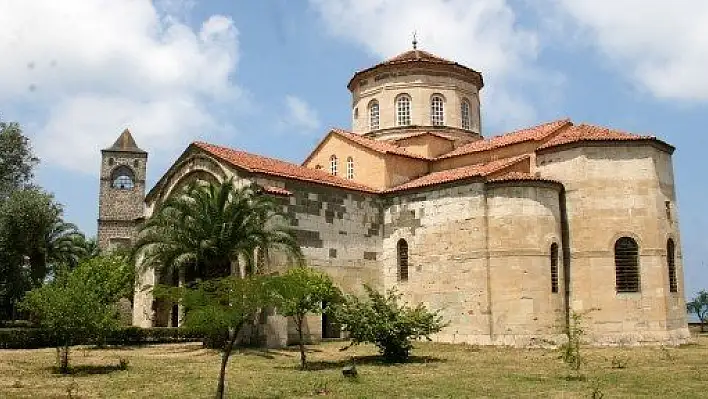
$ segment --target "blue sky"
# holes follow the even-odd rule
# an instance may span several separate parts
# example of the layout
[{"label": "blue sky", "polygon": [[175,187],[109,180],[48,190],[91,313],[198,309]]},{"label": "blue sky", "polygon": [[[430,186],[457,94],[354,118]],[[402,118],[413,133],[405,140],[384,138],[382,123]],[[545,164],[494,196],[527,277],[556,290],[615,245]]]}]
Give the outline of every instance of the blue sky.
[{"label": "blue sky", "polygon": [[708,30],[708,5],[701,0],[635,0],[413,0],[209,1],[171,0],[149,1],[77,0],[24,2],[0,0],[0,52],[6,56],[0,66],[0,117],[22,123],[42,161],[37,174],[37,181],[65,205],[67,217],[91,236],[96,231],[99,149],[109,146],[124,128],[130,128],[139,145],[150,152],[148,186],[152,185],[174,159],[192,140],[206,140],[299,163],[330,126],[350,127],[350,97],[345,85],[354,72],[409,48],[412,31],[417,31],[421,48],[465,64],[483,73],[486,84],[482,94],[483,130],[485,137],[561,117],[659,137],[678,147],[674,157],[687,295],[708,286],[708,217],[704,211],[705,183],[708,113]]}]

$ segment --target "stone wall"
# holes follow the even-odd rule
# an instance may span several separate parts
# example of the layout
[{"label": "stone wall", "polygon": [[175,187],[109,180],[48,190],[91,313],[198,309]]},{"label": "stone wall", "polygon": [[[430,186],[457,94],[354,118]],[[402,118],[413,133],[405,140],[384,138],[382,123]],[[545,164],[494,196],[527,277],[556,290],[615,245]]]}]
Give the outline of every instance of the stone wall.
[{"label": "stone wall", "polygon": [[[686,316],[683,295],[683,274],[671,160],[670,155],[654,146],[640,145],[610,145],[578,147],[540,153],[537,158],[537,168],[543,177],[560,180],[565,184],[569,231],[571,264],[570,281],[571,308],[578,312],[589,312],[586,316],[590,325],[591,340],[602,343],[666,342],[687,337]],[[616,293],[614,247],[616,240],[624,236],[633,238],[639,246],[640,293]],[[677,251],[676,261],[679,292],[670,294],[666,256],[666,242],[669,237],[675,240]]]},{"label": "stone wall", "polygon": [[[535,340],[552,339],[562,333],[565,322],[565,315],[562,262],[560,258],[562,243],[560,202],[559,204],[560,185],[538,182],[488,183],[487,195],[488,239],[489,255],[491,316],[491,342],[496,344],[515,345],[527,345]],[[558,292],[552,292],[551,259],[551,245],[558,244]]]}]

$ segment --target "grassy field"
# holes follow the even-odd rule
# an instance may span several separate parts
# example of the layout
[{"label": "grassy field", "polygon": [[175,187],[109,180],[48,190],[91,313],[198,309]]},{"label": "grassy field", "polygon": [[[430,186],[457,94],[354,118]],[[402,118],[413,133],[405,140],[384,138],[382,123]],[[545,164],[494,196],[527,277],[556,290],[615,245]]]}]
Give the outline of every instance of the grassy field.
[{"label": "grassy field", "polygon": [[[471,346],[424,343],[417,344],[412,362],[402,365],[384,365],[377,361],[375,348],[371,346],[355,347],[347,351],[338,351],[343,342],[331,342],[310,346],[311,371],[299,371],[297,350],[243,350],[232,357],[227,376],[230,398],[300,398],[318,396],[342,398],[410,398],[488,397],[591,398],[594,390],[604,393],[604,398],[631,397],[653,397],[696,398],[707,396],[708,366],[708,337],[700,337],[696,344],[679,347],[605,348],[585,348],[587,380],[568,380],[568,372],[555,351],[539,349],[481,348]],[[0,398],[64,398],[70,397],[137,398],[191,398],[212,397],[219,364],[218,353],[200,348],[200,344],[175,344],[122,349],[76,349],[72,353],[73,376],[54,375],[52,368],[56,353],[53,349],[0,351]],[[354,380],[343,378],[340,367],[353,359],[356,363],[360,377]],[[117,367],[120,357],[129,360],[128,371]]]}]

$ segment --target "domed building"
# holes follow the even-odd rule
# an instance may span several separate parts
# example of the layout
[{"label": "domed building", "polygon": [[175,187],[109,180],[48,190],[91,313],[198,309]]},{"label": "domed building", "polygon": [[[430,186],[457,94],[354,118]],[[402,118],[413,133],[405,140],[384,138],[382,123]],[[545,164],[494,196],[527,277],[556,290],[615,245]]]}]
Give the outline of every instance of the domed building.
[{"label": "domed building", "polygon": [[[557,339],[573,312],[584,313],[588,337],[597,344],[640,343],[680,343],[689,337],[683,293],[683,270],[672,162],[674,147],[657,138],[561,119],[486,139],[482,135],[479,94],[484,85],[481,73],[416,48],[355,74],[347,85],[352,95],[352,128],[330,130],[300,165],[200,141],[191,144],[145,196],[144,171],[147,156],[126,130],[113,147],[103,151],[99,240],[104,249],[133,241],[135,229],[159,204],[193,179],[212,181],[233,178],[241,184],[256,183],[281,202],[309,264],[330,274],[343,291],[358,293],[364,283],[382,290],[396,287],[408,301],[441,311],[449,325],[434,337],[436,341],[491,345],[526,345]],[[150,270],[141,274],[133,309],[133,323],[139,327],[178,325],[180,311],[155,301],[146,287],[158,281],[178,281]],[[262,331],[271,345],[282,345],[294,338],[288,319],[273,313],[262,320]],[[340,330],[324,316],[312,317],[307,321],[311,339],[339,336]],[[275,254],[267,260],[269,268],[284,267]],[[136,216],[134,203],[144,203],[144,212]]]}]

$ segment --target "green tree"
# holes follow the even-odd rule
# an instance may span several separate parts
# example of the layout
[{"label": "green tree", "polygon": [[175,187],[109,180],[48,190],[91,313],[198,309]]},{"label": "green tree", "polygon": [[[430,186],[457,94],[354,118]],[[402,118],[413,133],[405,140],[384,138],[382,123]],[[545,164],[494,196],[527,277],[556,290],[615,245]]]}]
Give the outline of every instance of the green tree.
[{"label": "green tree", "polygon": [[342,303],[334,307],[334,317],[350,335],[351,345],[356,345],[360,343],[374,343],[378,348],[386,362],[401,362],[407,360],[413,346],[411,341],[423,338],[430,340],[429,335],[436,333],[446,326],[438,311],[431,312],[421,303],[414,307],[399,303],[401,296],[394,288],[382,294],[365,285],[368,300],[362,300],[351,295]]},{"label": "green tree", "polygon": [[246,269],[255,270],[255,253],[260,250],[266,253],[272,249],[280,249],[299,262],[302,258],[301,251],[293,233],[280,222],[283,218],[282,209],[271,197],[260,193],[256,187],[235,188],[232,180],[206,184],[197,181],[186,187],[184,191],[166,200],[140,229],[138,239],[134,247],[133,259],[142,259],[142,267],[154,267],[158,272],[169,273],[182,270],[192,277],[206,279],[224,277],[232,274],[232,265],[245,262]]},{"label": "green tree", "polygon": [[701,332],[706,332],[706,323],[708,323],[708,292],[704,290],[700,290],[697,294],[692,300],[686,304],[688,313],[692,313],[696,315],[699,319],[701,323]]},{"label": "green tree", "polygon": [[53,281],[29,292],[20,306],[30,313],[57,344],[57,351],[59,355],[59,368],[62,373],[69,372],[69,353],[71,346],[100,338],[117,326],[117,310],[114,303],[128,290],[132,288],[131,273],[132,266],[126,262],[124,258],[114,257],[98,257],[81,263],[73,270],[62,273]]},{"label": "green tree", "polygon": [[282,275],[274,279],[276,304],[278,312],[286,316],[291,316],[295,319],[300,352],[300,365],[303,371],[306,367],[305,341],[303,328],[305,319],[308,314],[320,314],[323,313],[322,302],[335,303],[340,296],[340,292],[327,274],[308,267],[295,267],[289,269]]},{"label": "green tree", "polygon": [[201,281],[190,287],[177,287],[157,286],[154,290],[155,297],[168,299],[191,309],[185,315],[182,326],[207,335],[211,335],[226,330],[228,334],[221,344],[222,356],[216,395],[220,399],[224,397],[225,391],[225,375],[228,362],[240,331],[245,324],[251,320],[259,309],[273,303],[271,277],[261,276],[252,276],[243,278],[236,276]]},{"label": "green tree", "polygon": [[30,144],[29,139],[23,135],[19,124],[12,122],[9,123],[0,121],[0,202],[7,198],[14,191],[20,190],[28,184],[33,176],[33,169],[39,161],[33,154]]}]

